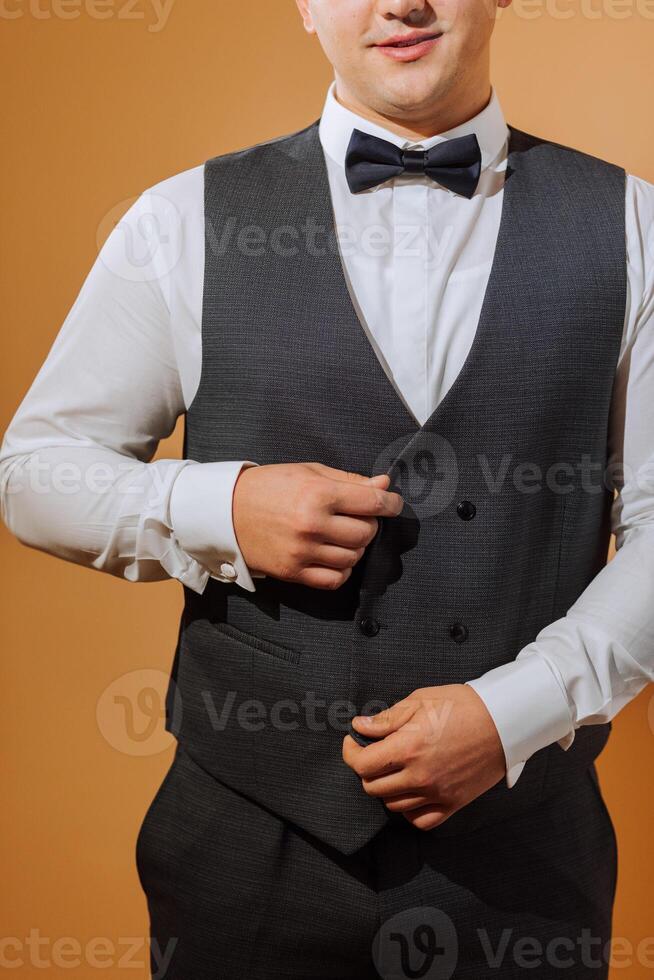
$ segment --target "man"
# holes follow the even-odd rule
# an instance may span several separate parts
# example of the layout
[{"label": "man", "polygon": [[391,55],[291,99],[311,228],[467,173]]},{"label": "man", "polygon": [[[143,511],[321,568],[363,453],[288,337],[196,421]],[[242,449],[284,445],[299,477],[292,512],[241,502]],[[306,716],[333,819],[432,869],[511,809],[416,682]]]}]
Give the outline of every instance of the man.
[{"label": "man", "polygon": [[[175,758],[140,827],[136,857],[150,912],[153,950],[174,945],[167,978],[523,977],[607,977],[617,846],[594,766],[615,714],[652,678],[654,553],[653,264],[646,245],[654,223],[654,188],[606,162],[507,127],[489,76],[489,48],[495,13],[493,0],[296,0],[306,29],[317,36],[335,71],[321,117],[300,131],[210,161],[147,190],[112,233],[6,435],[2,455],[4,520],[24,543],[133,581],[178,578],[186,597],[169,689],[166,727],[179,738]],[[85,478],[75,495],[36,492],[29,477],[68,462],[85,476],[98,464],[112,476],[101,494]],[[184,459],[148,462],[185,411]],[[617,556],[606,565],[610,529],[616,533]],[[148,261],[136,261],[135,246],[146,235]]]}]

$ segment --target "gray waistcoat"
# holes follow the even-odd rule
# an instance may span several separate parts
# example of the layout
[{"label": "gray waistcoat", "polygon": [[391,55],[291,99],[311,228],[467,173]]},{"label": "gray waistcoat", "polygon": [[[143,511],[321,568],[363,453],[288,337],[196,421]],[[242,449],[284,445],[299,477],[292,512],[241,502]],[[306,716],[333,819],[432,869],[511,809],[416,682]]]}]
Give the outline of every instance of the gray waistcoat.
[{"label": "gray waistcoat", "polygon": [[[604,484],[609,406],[626,310],[625,171],[613,165],[511,128],[509,163],[497,249],[474,342],[460,373],[424,427],[416,423],[380,366],[350,298],[336,241],[328,179],[316,121],[302,131],[210,160],[205,167],[206,252],[200,385],[186,416],[184,456],[200,462],[249,458],[261,464],[314,461],[365,474],[388,472],[407,502],[402,516],[380,522],[379,532],[345,586],[331,593],[269,578],[256,580],[256,593],[211,579],[201,596],[187,588],[167,702],[166,726],[208,773],[346,854],[365,844],[391,817],[382,802],[368,797],[340,754],[350,716],[393,703],[420,687],[463,682],[510,660],[546,626],[564,614],[607,560],[611,493]],[[514,789],[501,782],[432,832],[448,835],[517,815],[577,781],[607,741],[610,725],[580,727],[568,752],[554,744],[532,755]]]}]

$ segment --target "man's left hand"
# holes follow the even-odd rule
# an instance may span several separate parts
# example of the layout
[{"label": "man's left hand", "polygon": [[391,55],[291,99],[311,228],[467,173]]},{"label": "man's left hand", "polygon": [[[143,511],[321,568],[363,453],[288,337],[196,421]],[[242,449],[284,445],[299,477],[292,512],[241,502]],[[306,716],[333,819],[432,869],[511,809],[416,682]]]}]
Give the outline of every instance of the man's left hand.
[{"label": "man's left hand", "polygon": [[344,736],[343,759],[360,777],[366,794],[382,799],[389,810],[403,813],[406,819],[420,830],[430,830],[497,783],[506,773],[505,757],[497,729],[483,701],[469,685],[459,684],[419,689],[390,708],[370,717],[357,716],[352,723],[357,732],[380,741],[363,748],[350,735]]}]

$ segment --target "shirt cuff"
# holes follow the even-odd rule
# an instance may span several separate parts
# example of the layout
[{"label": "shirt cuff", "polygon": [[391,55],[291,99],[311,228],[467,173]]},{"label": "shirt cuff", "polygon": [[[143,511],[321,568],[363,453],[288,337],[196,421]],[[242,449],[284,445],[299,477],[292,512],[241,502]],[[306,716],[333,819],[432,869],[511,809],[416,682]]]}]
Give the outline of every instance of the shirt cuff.
[{"label": "shirt cuff", "polygon": [[503,746],[506,764],[506,784],[509,789],[515,785],[529,757],[542,748],[556,742],[564,749],[569,748],[574,739],[574,724],[566,695],[547,663],[535,654],[492,669],[478,678],[467,682],[483,700],[495,724]]},{"label": "shirt cuff", "polygon": [[175,538],[181,548],[209,572],[209,576],[222,582],[237,584],[247,591],[256,592],[253,578],[266,577],[261,574],[251,575],[238,545],[232,519],[232,504],[234,488],[242,469],[259,464],[249,461],[235,461],[200,463],[192,462],[180,471],[173,484],[170,496],[170,524]]}]

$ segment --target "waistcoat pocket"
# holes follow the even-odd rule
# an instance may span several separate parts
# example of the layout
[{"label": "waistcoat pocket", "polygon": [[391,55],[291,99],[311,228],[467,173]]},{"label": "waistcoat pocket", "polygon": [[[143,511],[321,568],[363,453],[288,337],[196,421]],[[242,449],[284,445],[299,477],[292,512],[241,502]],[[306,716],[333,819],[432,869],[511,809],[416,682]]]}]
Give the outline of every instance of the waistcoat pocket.
[{"label": "waistcoat pocket", "polygon": [[213,621],[212,625],[220,632],[255,651],[280,659],[292,664],[299,664],[302,655],[299,651],[246,632],[230,623]]}]

